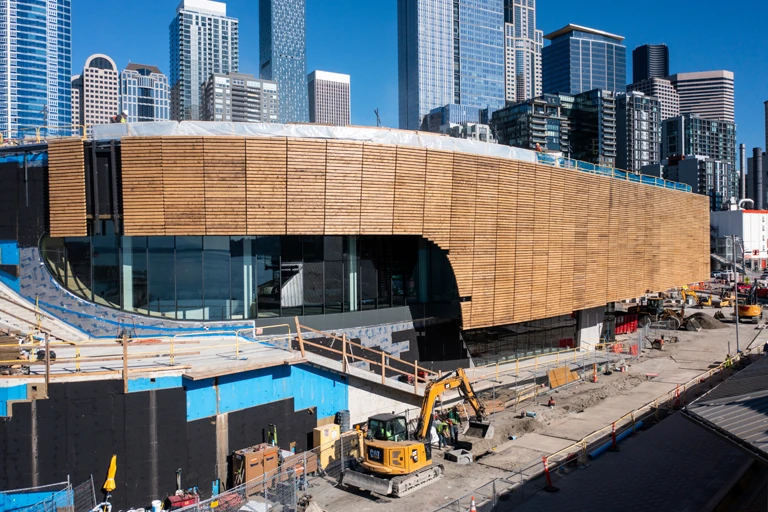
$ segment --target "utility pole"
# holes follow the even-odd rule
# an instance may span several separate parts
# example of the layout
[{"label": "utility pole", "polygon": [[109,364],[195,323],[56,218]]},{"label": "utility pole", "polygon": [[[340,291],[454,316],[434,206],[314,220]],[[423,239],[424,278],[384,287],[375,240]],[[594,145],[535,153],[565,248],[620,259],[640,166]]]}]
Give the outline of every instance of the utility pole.
[{"label": "utility pole", "polygon": [[[739,308],[738,295],[738,274],[736,264],[737,261],[736,256],[737,238],[735,235],[731,235],[732,241],[732,258],[734,282],[734,309],[736,320],[736,350],[738,354],[740,352],[739,343],[739,313],[738,306]],[[729,356],[730,354],[730,345],[729,347]]]}]

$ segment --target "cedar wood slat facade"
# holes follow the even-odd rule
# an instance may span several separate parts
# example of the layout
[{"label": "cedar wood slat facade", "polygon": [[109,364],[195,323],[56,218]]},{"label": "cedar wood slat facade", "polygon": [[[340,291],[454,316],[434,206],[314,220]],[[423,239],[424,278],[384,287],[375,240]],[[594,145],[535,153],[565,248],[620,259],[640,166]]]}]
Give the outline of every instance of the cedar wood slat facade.
[{"label": "cedar wood slat facade", "polygon": [[[128,137],[121,140],[123,231],[128,236],[179,235],[419,235],[445,249],[455,274],[461,302],[463,328],[470,329],[550,317],[709,278],[709,204],[706,196],[654,187],[586,173],[494,157],[411,147],[335,140],[238,137]],[[49,162],[50,229],[52,236],[83,236],[86,223],[82,141],[51,142]]]}]

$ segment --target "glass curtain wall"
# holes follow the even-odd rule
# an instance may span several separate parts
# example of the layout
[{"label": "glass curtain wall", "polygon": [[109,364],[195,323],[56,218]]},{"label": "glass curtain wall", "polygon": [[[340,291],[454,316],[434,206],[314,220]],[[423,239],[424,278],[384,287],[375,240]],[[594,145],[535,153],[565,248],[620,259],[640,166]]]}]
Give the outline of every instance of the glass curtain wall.
[{"label": "glass curtain wall", "polygon": [[51,273],[66,288],[91,302],[135,313],[184,320],[232,320],[317,315],[386,308],[427,303],[452,303],[458,298],[454,277],[445,252],[427,240],[414,236],[205,236],[117,237],[108,222],[99,236],[43,240],[42,251]]}]

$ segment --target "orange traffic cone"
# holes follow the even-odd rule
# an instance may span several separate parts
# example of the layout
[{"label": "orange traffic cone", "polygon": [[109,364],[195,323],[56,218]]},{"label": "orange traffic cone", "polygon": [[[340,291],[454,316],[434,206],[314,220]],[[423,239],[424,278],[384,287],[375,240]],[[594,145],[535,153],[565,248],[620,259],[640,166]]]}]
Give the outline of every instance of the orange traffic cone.
[{"label": "orange traffic cone", "polygon": [[472,496],[470,505],[470,509],[469,512],[477,512],[476,503],[475,505],[475,500],[474,496]]},{"label": "orange traffic cone", "polygon": [[598,381],[597,370],[597,366],[595,362],[593,369],[592,383],[597,383]]}]

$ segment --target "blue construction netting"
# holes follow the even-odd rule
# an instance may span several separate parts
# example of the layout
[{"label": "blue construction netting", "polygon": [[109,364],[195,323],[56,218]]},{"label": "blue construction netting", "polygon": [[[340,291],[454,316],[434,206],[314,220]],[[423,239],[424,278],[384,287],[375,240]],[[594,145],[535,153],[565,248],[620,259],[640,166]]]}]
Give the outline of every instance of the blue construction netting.
[{"label": "blue construction netting", "polygon": [[686,192],[692,192],[691,186],[686,184],[667,180],[661,178],[648,175],[644,175],[603,165],[593,164],[577,160],[560,157],[545,153],[535,153],[536,157],[537,163],[568,169],[573,169],[592,174],[611,177],[617,179],[674,190]]}]

